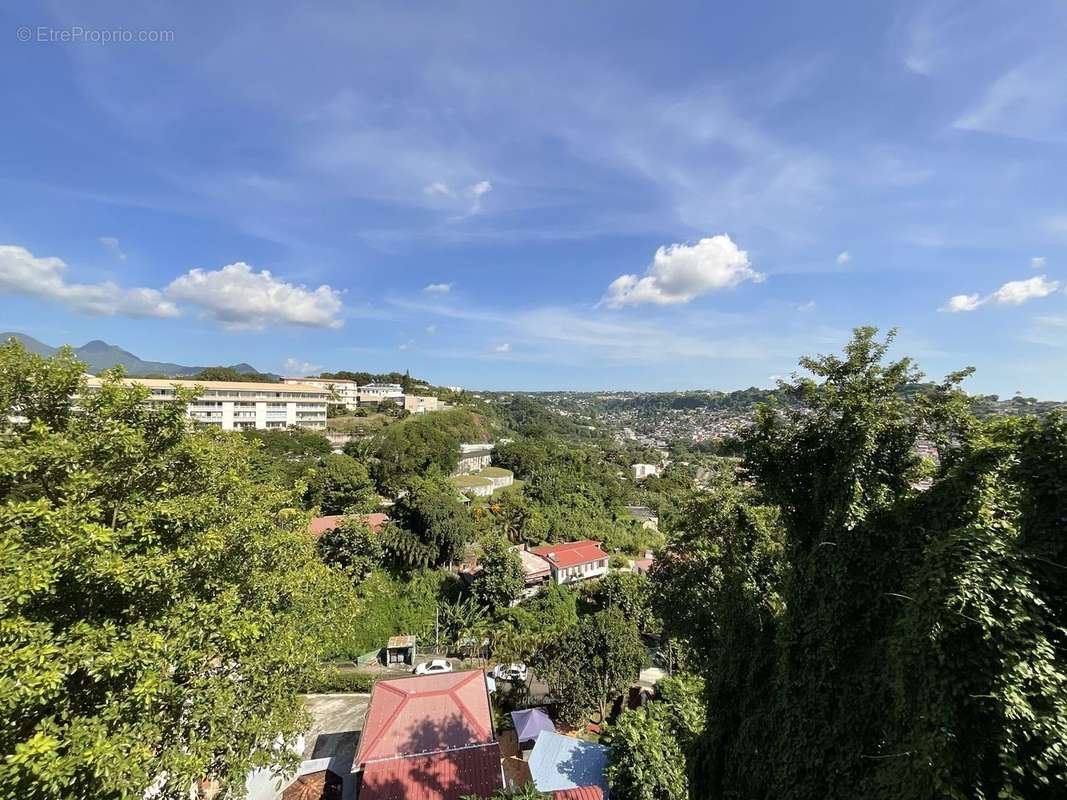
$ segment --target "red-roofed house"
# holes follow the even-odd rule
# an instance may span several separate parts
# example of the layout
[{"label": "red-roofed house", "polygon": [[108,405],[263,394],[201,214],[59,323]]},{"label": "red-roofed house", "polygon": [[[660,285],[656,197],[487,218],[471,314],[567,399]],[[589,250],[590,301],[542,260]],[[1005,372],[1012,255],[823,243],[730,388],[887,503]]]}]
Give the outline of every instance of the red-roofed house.
[{"label": "red-roofed house", "polygon": [[560,584],[567,584],[604,575],[608,570],[608,555],[601,550],[600,543],[592,540],[582,540],[582,541],[548,545],[532,549],[531,552],[547,560],[550,566],[553,579]]},{"label": "red-roofed house", "polygon": [[[327,515],[313,518],[309,524],[308,531],[316,540],[327,531],[338,527],[346,515]],[[380,533],[384,526],[389,520],[388,516],[383,513],[377,512],[356,516],[373,533]]]},{"label": "red-roofed house", "polygon": [[362,772],[360,800],[457,800],[466,794],[489,795],[503,786],[500,753],[493,726],[491,706],[484,672],[480,670],[380,681],[375,684],[353,769]]},{"label": "red-roofed house", "polygon": [[604,793],[600,786],[596,785],[568,789],[556,790],[551,793],[553,800],[604,800]]}]

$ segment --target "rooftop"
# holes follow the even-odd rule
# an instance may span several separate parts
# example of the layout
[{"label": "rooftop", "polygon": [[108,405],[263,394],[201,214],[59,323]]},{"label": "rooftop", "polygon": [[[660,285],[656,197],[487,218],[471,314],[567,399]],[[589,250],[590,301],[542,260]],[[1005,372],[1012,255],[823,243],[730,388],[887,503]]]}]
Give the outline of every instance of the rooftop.
[{"label": "rooftop", "polygon": [[577,542],[561,543],[534,548],[530,551],[546,559],[554,566],[558,568],[564,568],[599,560],[608,557],[602,550],[599,542],[591,540],[582,540]]},{"label": "rooftop", "polygon": [[[309,522],[308,531],[313,537],[318,538],[327,531],[338,527],[346,515],[326,515],[314,518]],[[374,533],[380,533],[385,524],[389,521],[388,515],[378,512],[368,514],[356,515],[360,521]]]},{"label": "rooftop", "polygon": [[488,797],[503,787],[500,749],[495,743],[458,750],[372,762],[364,769],[359,794],[360,800],[458,800],[466,796]]},{"label": "rooftop", "polygon": [[[122,382],[128,385],[141,385],[151,388],[171,388],[176,386],[182,388],[200,387],[204,389],[227,390],[258,391],[264,393],[276,393],[307,392],[325,396],[329,393],[326,389],[305,384],[296,384],[253,382],[210,381],[171,379],[123,378]],[[89,376],[86,381],[90,387],[99,387],[104,382],[99,378]]]},{"label": "rooftop", "polygon": [[378,760],[410,755],[427,754],[495,742],[490,706],[484,671],[471,671],[379,681],[375,684],[355,763],[356,768]]},{"label": "rooftop", "polygon": [[606,797],[608,790],[605,772],[609,749],[601,745],[549,731],[544,731],[538,737],[529,758],[529,765],[534,784],[539,791],[546,792],[561,790],[575,790],[593,786],[599,787]]}]

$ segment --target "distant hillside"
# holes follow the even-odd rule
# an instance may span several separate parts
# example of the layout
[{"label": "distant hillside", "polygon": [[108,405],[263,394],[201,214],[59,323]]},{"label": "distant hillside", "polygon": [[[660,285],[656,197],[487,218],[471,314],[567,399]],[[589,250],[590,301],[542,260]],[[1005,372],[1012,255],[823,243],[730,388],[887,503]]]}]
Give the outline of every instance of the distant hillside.
[{"label": "distant hillside", "polygon": [[[75,356],[87,365],[87,371],[93,374],[121,364],[131,376],[158,375],[173,377],[193,375],[207,368],[203,366],[189,366],[166,362],[146,361],[119,347],[100,340],[94,340],[74,349]],[[27,335],[16,332],[0,333],[0,341],[7,341],[10,337],[19,340],[27,351],[50,357],[57,352],[58,348],[46,344]],[[239,363],[229,367],[240,373],[254,373],[258,372],[254,367],[246,363]]]}]

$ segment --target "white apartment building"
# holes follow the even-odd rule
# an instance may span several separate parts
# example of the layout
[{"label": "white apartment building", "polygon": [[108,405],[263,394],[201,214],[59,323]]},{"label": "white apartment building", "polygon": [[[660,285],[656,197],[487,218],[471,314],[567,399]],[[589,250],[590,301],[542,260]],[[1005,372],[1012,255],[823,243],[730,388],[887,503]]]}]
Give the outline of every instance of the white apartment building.
[{"label": "white apartment building", "polygon": [[343,379],[295,377],[284,377],[283,383],[289,385],[306,385],[328,390],[333,395],[328,402],[332,405],[341,405],[352,410],[359,405],[359,388],[355,381]]},{"label": "white apartment building", "polygon": [[[127,384],[145,386],[151,391],[150,400],[157,401],[174,400],[177,388],[201,387],[201,395],[188,406],[187,413],[190,418],[200,423],[219,426],[224,430],[259,429],[280,429],[296,426],[317,430],[325,430],[330,392],[320,387],[302,384],[284,384],[249,382],[226,382],[125,378]],[[99,388],[103,381],[94,377],[88,377],[87,382],[89,389]]]},{"label": "white apartment building", "polygon": [[404,393],[400,384],[375,384],[371,383],[358,387],[358,402],[364,405],[391,402],[402,404],[404,400]]}]

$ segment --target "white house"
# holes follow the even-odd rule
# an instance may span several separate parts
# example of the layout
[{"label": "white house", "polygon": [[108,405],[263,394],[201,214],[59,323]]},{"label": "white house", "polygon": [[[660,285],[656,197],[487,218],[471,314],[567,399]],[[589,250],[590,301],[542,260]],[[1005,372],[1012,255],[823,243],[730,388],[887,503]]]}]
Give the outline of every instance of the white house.
[{"label": "white house", "polygon": [[602,551],[599,542],[590,540],[547,545],[529,551],[549,562],[553,579],[560,584],[570,584],[593,578],[601,577],[608,572],[608,555]]},{"label": "white house", "polygon": [[635,480],[639,481],[651,476],[657,476],[661,474],[661,466],[653,464],[639,464],[632,464],[632,469]]}]

